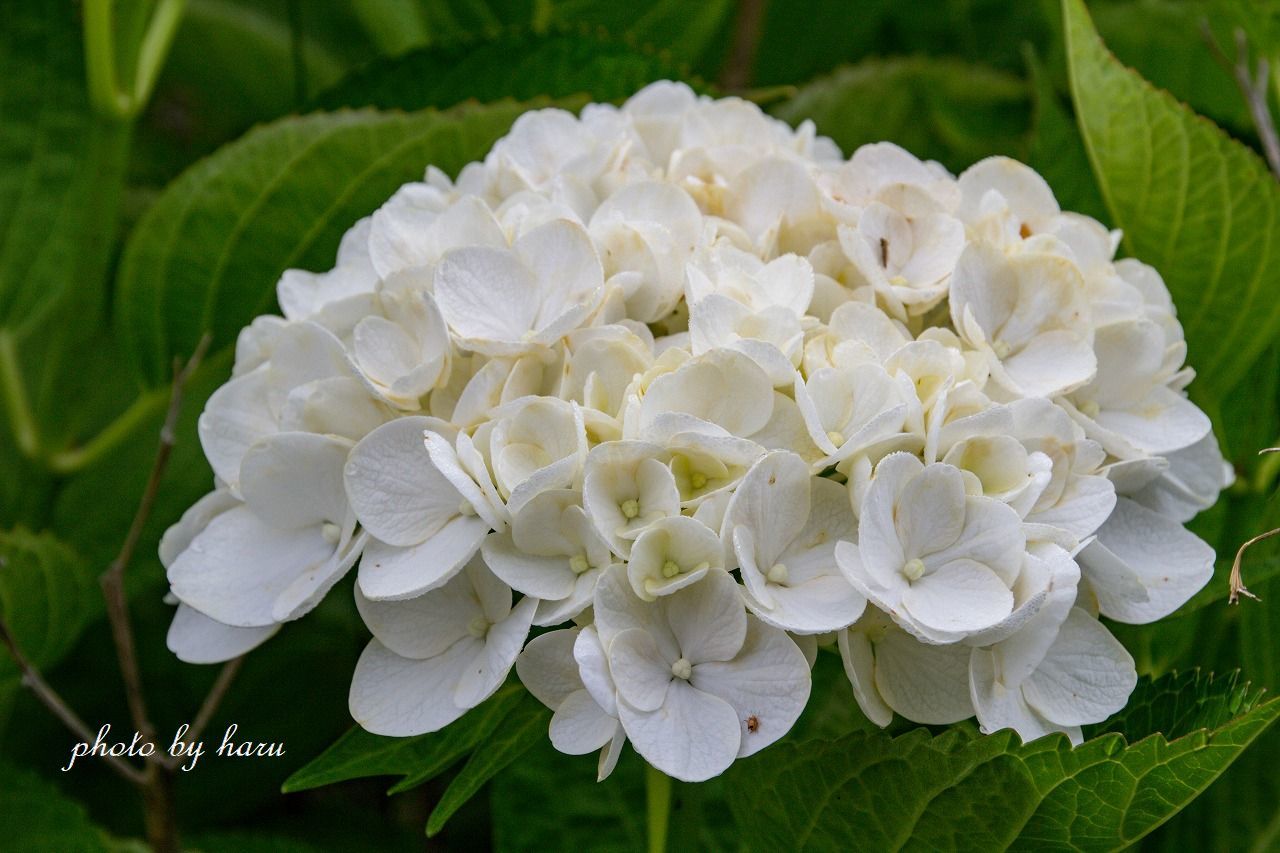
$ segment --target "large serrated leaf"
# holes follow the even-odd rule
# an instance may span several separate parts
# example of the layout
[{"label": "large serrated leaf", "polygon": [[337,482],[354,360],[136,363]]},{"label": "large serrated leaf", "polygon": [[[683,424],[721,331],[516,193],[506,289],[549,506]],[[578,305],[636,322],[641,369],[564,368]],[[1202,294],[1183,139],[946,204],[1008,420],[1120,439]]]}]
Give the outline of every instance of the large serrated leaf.
[{"label": "large serrated leaf", "polygon": [[282,787],[283,793],[292,793],[357,778],[388,775],[404,777],[392,791],[406,790],[439,774],[487,739],[503,721],[507,719],[520,703],[523,690],[518,685],[506,686],[484,703],[439,732],[405,738],[387,737],[371,734],[357,726],[352,728],[322,754],[288,778]]},{"label": "large serrated leaf", "polygon": [[899,144],[921,158],[938,160],[958,172],[973,162],[991,154],[1023,155],[1030,121],[1030,92],[1024,80],[988,67],[951,59],[916,57],[905,59],[869,60],[842,69],[802,87],[794,97],[773,109],[775,115],[793,124],[811,118],[820,133],[830,136],[848,154],[860,145],[885,140]]},{"label": "large serrated leaf", "polygon": [[448,107],[470,98],[484,102],[506,98],[527,99],[541,96],[562,97],[585,92],[596,102],[622,100],[653,80],[682,78],[688,75],[658,52],[613,40],[601,34],[512,32],[491,38],[421,48],[393,58],[379,60],[355,72],[316,98],[315,106],[322,109],[371,106],[383,109],[415,109]]},{"label": "large serrated leaf", "polygon": [[429,163],[451,173],[481,156],[528,105],[504,102],[490,105],[466,105],[447,112],[385,113],[370,111],[327,113],[284,119],[260,128],[194,166],[171,185],[133,230],[120,266],[116,304],[116,327],[143,382],[154,385],[166,383],[173,357],[190,353],[204,332],[212,332],[214,352],[232,343],[241,327],[274,305],[274,285],[285,268],[331,268],[341,234],[387,199],[401,184],[420,179]]},{"label": "large serrated leaf", "polygon": [[[22,653],[37,667],[50,667],[67,654],[87,624],[102,610],[102,599],[92,573],[75,552],[47,534],[37,535],[22,529],[0,532],[0,612]],[[0,653],[0,693],[17,682],[17,669],[8,654]]]},{"label": "large serrated leaf", "polygon": [[1103,45],[1081,0],[1062,0],[1072,90],[1078,119],[1100,189],[1117,226],[1124,230],[1126,251],[1159,269],[1170,289],[1185,329],[1191,359],[1200,375],[1192,394],[1219,400],[1245,373],[1275,337],[1280,317],[1280,186],[1256,154],[1118,62]]},{"label": "large serrated leaf", "polygon": [[[1172,816],[1211,783],[1280,713],[1280,699],[1261,702],[1261,691],[1237,684],[1235,677],[1173,676],[1137,688],[1134,700],[1159,705],[1144,712],[1134,705],[1114,722],[1098,727],[1103,733],[1073,749],[1065,736],[1055,735],[1023,745],[1011,730],[983,737],[968,723],[935,736],[920,728],[894,738],[884,733],[855,733],[835,740],[779,745],[735,765],[725,779],[739,793],[730,803],[751,849],[829,850],[954,850],[1029,849],[1116,850],[1129,845]],[[1144,723],[1167,726],[1173,737],[1143,729]]]},{"label": "large serrated leaf", "polygon": [[79,313],[100,317],[101,280],[111,246],[129,129],[95,118],[84,90],[84,72],[79,33],[68,5],[56,3],[19,3],[7,9],[0,35],[0,133],[0,326],[14,330],[19,337],[38,329],[42,321],[65,300],[76,297]]}]

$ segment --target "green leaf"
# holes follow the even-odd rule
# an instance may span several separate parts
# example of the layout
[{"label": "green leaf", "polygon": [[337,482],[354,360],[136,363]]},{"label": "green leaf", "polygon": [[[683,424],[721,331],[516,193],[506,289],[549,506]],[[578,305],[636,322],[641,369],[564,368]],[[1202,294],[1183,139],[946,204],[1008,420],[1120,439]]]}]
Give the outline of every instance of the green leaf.
[{"label": "green leaf", "polygon": [[590,850],[594,853],[628,853],[646,848],[644,764],[632,751],[624,753],[613,773],[604,781],[596,782],[597,756],[569,756],[558,752],[543,736],[520,761],[495,779],[490,798],[493,821],[494,850],[503,853],[537,850],[552,851]]},{"label": "green leaf", "polygon": [[683,78],[689,75],[655,52],[614,41],[600,34],[559,33],[550,35],[511,32],[489,40],[475,40],[423,48],[366,66],[319,95],[314,105],[321,109],[368,106],[409,110],[451,106],[468,99],[486,102],[508,97],[528,99],[543,95],[557,98],[585,92],[596,102],[622,100],[654,80]]},{"label": "green leaf", "polygon": [[46,853],[53,850],[62,853],[107,853],[109,848],[102,834],[93,826],[83,808],[77,803],[61,794],[58,789],[31,772],[0,762],[0,827],[4,827],[4,848],[11,853]]},{"label": "green leaf", "polygon": [[603,30],[615,39],[639,45],[649,45],[661,50],[680,62],[690,64],[696,73],[710,76],[718,67],[724,50],[730,40],[730,30],[738,4],[730,0],[704,0],[695,4],[684,0],[653,0],[647,3],[621,3],[614,0],[534,0],[532,19],[535,29],[559,26]]},{"label": "green leaf", "polygon": [[427,781],[445,770],[488,738],[518,707],[524,690],[517,685],[507,685],[488,700],[439,732],[405,738],[387,737],[371,734],[357,726],[352,728],[322,754],[287,779],[282,788],[283,793],[293,793],[352,779],[372,776],[395,775],[404,777],[390,792],[399,792]]},{"label": "green leaf", "polygon": [[[558,752],[545,737],[540,737],[527,754],[493,780],[489,800],[493,831],[493,848],[500,853],[524,851],[591,851],[595,853],[629,853],[646,849],[645,763],[633,750],[625,749],[609,778],[596,782],[597,755],[570,756]],[[740,850],[739,833],[728,805],[728,788],[718,779],[692,785],[673,780],[667,847],[668,853],[704,853]]]},{"label": "green leaf", "polygon": [[[102,599],[92,573],[75,552],[47,534],[34,534],[22,529],[0,532],[0,612],[21,651],[36,667],[46,668],[55,664],[69,652],[85,627],[102,610]],[[16,681],[17,668],[7,653],[0,652],[0,686],[7,680]]]},{"label": "green leaf", "polygon": [[870,60],[845,68],[801,88],[795,97],[772,110],[777,116],[793,124],[812,118],[819,132],[833,138],[847,154],[863,144],[885,140],[897,143],[923,159],[937,159],[955,172],[988,155],[1003,154],[1025,157],[1026,137],[1030,121],[1030,94],[1026,82],[1003,72],[957,60],[917,57],[906,59]]},{"label": "green leaf", "polygon": [[[725,781],[738,794],[729,802],[751,849],[1034,849],[1115,850],[1129,845],[1169,818],[1207,787],[1280,713],[1280,700],[1261,701],[1261,691],[1237,684],[1235,677],[1173,676],[1139,687],[1128,711],[1099,729],[1105,733],[1073,749],[1064,735],[1054,735],[1023,745],[1011,730],[981,736],[972,724],[962,724],[936,736],[921,728],[895,738],[883,733],[855,733],[833,741],[778,745],[734,766]],[[1143,723],[1167,726],[1172,736],[1144,729]],[[1144,710],[1137,706],[1144,701],[1159,706]]]},{"label": "green leaf", "polygon": [[767,4],[755,66],[755,84],[761,86],[800,82],[844,64],[876,56],[928,54],[991,64],[1013,72],[1021,69],[1021,45],[1029,42],[1039,47],[1047,43],[1051,30],[1039,3],[1002,0],[921,0],[906,4],[895,0],[789,0]]},{"label": "green leaf", "polygon": [[372,111],[324,113],[285,119],[257,129],[190,169],[172,184],[136,226],[125,249],[117,281],[116,327],[142,380],[153,385],[167,383],[172,358],[190,353],[205,330],[213,334],[212,352],[227,346],[254,316],[273,309],[275,283],[286,268],[330,269],[341,234],[391,196],[401,184],[420,178],[429,163],[451,173],[483,155],[528,105],[505,102],[486,106],[467,105],[447,112],[383,113]]},{"label": "green leaf", "polygon": [[[1098,29],[1119,60],[1138,71],[1154,85],[1170,92],[1199,111],[1234,130],[1252,132],[1252,123],[1247,106],[1232,76],[1218,61],[1203,38],[1199,22],[1213,17],[1203,2],[1168,3],[1157,0],[1139,0],[1135,2],[1096,4],[1093,11]],[[1235,49],[1229,30],[1221,42],[1228,53]]]},{"label": "green leaf", "polygon": [[428,819],[426,830],[427,836],[434,836],[444,827],[447,821],[491,779],[522,756],[535,744],[545,738],[552,713],[529,693],[522,693],[520,706],[496,731],[476,749],[458,775],[453,779]]},{"label": "green leaf", "polygon": [[7,10],[0,33],[0,117],[5,131],[0,135],[0,327],[8,327],[20,338],[39,331],[48,314],[73,297],[79,313],[100,317],[102,276],[110,253],[129,129],[97,119],[88,106],[79,33],[70,5],[57,3],[19,3]]},{"label": "green leaf", "polygon": [[378,0],[356,4],[355,10],[365,29],[385,54],[398,54],[411,48],[493,36],[509,27],[530,28],[537,32],[568,28],[583,31],[602,31],[618,41],[659,48],[680,62],[694,64],[697,73],[712,73],[717,66],[727,43],[736,5],[732,0],[707,0],[692,5],[685,0],[656,0],[646,3],[619,3],[608,0]]},{"label": "green leaf", "polygon": [[1280,187],[1256,154],[1122,65],[1104,47],[1081,0],[1064,0],[1063,7],[1073,97],[1077,115],[1098,183],[1116,225],[1124,230],[1126,251],[1159,269],[1168,285],[1184,325],[1191,359],[1200,375],[1192,394],[1219,399],[1240,379],[1273,339],[1280,324],[1280,266],[1272,256],[1280,242]]}]

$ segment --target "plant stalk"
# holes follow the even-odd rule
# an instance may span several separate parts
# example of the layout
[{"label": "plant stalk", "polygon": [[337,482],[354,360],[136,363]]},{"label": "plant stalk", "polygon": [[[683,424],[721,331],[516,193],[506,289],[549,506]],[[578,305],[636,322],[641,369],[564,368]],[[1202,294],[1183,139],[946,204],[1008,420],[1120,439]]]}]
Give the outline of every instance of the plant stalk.
[{"label": "plant stalk", "polygon": [[672,780],[666,775],[650,765],[646,765],[647,835],[649,853],[665,853],[667,845],[669,819],[672,793]]},{"label": "plant stalk", "polygon": [[18,361],[16,346],[12,336],[7,330],[0,330],[0,387],[18,449],[26,458],[34,460],[40,455],[40,438],[33,411]]}]

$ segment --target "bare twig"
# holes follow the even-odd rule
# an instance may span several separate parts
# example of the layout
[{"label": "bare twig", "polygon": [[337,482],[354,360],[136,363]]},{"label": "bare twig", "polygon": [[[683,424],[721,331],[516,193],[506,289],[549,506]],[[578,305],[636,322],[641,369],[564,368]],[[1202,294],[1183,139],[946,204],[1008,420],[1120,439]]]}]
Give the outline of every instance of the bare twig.
[{"label": "bare twig", "polygon": [[746,89],[750,82],[761,31],[767,0],[739,0],[730,55],[727,60],[721,75],[721,86],[728,92],[740,92]]},{"label": "bare twig", "polygon": [[[148,714],[124,585],[124,571],[132,561],[146,524],[150,517],[176,441],[176,429],[185,387],[202,360],[212,338],[207,334],[202,337],[190,359],[183,365],[175,361],[172,389],[153,464],[135,515],[118,554],[100,579],[129,709],[136,728],[144,740],[155,745],[156,732]],[[175,769],[166,754],[156,744],[148,758],[148,763],[140,785],[142,793],[148,842],[155,853],[166,853],[179,850],[179,844],[172,790]]]},{"label": "bare twig", "polygon": [[1217,42],[1207,21],[1202,19],[1200,23],[1202,35],[1219,64],[1234,78],[1243,95],[1259,137],[1268,164],[1273,174],[1280,180],[1280,135],[1271,116],[1268,98],[1270,75],[1269,61],[1265,58],[1259,59],[1254,69],[1250,67],[1247,36],[1244,30],[1238,27],[1234,31],[1236,58],[1232,61]]},{"label": "bare twig", "polygon": [[200,708],[186,736],[188,742],[199,740],[200,736],[211,721],[221,702],[236,676],[244,660],[242,656],[226,663],[221,670]]},{"label": "bare twig", "polygon": [[134,517],[118,555],[100,578],[129,708],[135,727],[145,740],[155,742],[155,730],[148,716],[124,586],[124,571],[132,560],[146,524],[154,507],[159,488],[176,440],[175,433],[185,385],[199,365],[210,343],[210,338],[206,333],[185,366],[176,366],[168,408],[160,433],[160,440],[148,480]]},{"label": "bare twig", "polygon": [[[44,679],[19,648],[5,621],[0,617],[0,638],[18,667],[22,682],[44,706],[84,743],[92,745],[96,736],[85,723]],[[144,784],[144,774],[130,763],[119,757],[108,755],[103,756],[110,768],[132,784],[139,786]]]}]

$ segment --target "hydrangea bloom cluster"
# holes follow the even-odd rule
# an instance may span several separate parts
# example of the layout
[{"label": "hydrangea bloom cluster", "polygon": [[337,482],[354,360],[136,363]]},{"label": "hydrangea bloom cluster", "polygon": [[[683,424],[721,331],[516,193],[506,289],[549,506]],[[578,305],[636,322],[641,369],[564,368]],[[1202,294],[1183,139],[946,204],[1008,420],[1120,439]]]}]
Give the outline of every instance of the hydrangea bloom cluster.
[{"label": "hydrangea bloom cluster", "polygon": [[805,706],[818,647],[838,648],[857,703],[871,720],[947,724],[975,716],[984,732],[1012,726],[1025,740],[1102,720],[1123,706],[1136,681],[1133,661],[1098,618],[1143,624],[1170,614],[1211,577],[1213,551],[1182,526],[1231,481],[1205,416],[1187,399],[1184,335],[1160,275],[1137,260],[1113,260],[1119,236],[1087,217],[1063,211],[1036,172],[1007,158],[985,159],[957,177],[890,144],[865,145],[847,160],[807,122],[794,130],[741,100],[698,97],[682,84],[655,83],[620,107],[533,111],[454,181],[433,168],[347,232],[330,272],[287,271],[277,286],[283,317],[260,317],[240,335],[233,378],[208,400],[199,435],[218,483],[166,536],[161,550],[178,608],[168,643],[183,660],[209,663],[242,654],[309,610],[358,562],[356,604],[373,637],[354,671],[349,708],[371,732],[406,736],[441,729],[490,696],[512,671],[554,713],[549,737],[565,753],[600,752],[600,777],[608,774],[627,740],[654,767],[682,780],[706,780],[787,733]]}]

